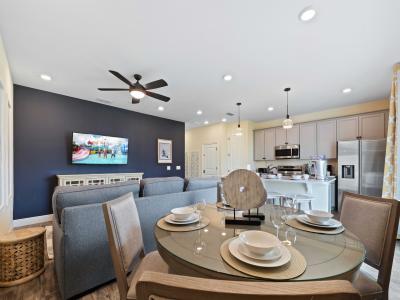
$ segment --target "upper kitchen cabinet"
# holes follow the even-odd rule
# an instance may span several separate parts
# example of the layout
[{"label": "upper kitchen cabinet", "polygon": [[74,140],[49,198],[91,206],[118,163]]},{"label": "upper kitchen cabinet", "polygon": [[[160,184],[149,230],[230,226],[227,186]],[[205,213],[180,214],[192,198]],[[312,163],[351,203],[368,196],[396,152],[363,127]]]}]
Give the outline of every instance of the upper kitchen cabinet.
[{"label": "upper kitchen cabinet", "polygon": [[309,159],[313,156],[317,154],[317,142],[316,144],[317,138],[317,126],[315,122],[310,122],[312,123],[306,123],[300,124],[299,128],[300,136],[300,158],[303,159]]},{"label": "upper kitchen cabinet", "polygon": [[264,141],[265,136],[264,131],[266,130],[255,130],[254,133],[254,160],[265,160],[265,139]]},{"label": "upper kitchen cabinet", "polygon": [[359,116],[359,137],[363,139],[381,139],[385,138],[385,113],[383,112],[377,112],[379,113],[374,113],[362,115]]},{"label": "upper kitchen cabinet", "polygon": [[265,129],[264,132],[264,139],[265,159],[268,160],[274,160],[275,158],[275,132],[276,132],[275,128],[271,128],[269,129]]},{"label": "upper kitchen cabinet", "polygon": [[344,140],[367,139],[380,139],[385,138],[385,112],[375,112],[377,113],[364,114],[357,116],[342,118],[337,119],[337,140],[340,141]]},{"label": "upper kitchen cabinet", "polygon": [[293,144],[299,144],[299,125],[295,125],[290,129],[284,129],[281,127],[277,127],[275,131],[275,137],[276,145]]},{"label": "upper kitchen cabinet", "polygon": [[317,139],[316,137],[317,145],[317,155],[325,155],[327,159],[336,158],[337,154],[336,152],[337,146],[336,148],[337,136],[337,124],[335,119],[331,120],[326,120],[317,122]]},{"label": "upper kitchen cabinet", "polygon": [[351,116],[353,117],[349,117],[341,118],[337,119],[337,141],[353,140],[357,139],[359,135],[359,120],[358,116]]},{"label": "upper kitchen cabinet", "polygon": [[288,144],[300,144],[299,131],[299,125],[294,125],[292,128],[287,130],[287,140]]}]

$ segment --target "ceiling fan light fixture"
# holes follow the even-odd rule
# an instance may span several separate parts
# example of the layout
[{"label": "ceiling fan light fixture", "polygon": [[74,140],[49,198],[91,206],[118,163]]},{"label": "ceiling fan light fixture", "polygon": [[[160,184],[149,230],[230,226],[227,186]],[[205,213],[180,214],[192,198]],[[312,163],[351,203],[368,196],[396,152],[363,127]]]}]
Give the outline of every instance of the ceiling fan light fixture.
[{"label": "ceiling fan light fixture", "polygon": [[129,92],[132,97],[136,99],[143,99],[141,98],[145,97],[145,93],[143,91],[139,90],[132,90]]}]

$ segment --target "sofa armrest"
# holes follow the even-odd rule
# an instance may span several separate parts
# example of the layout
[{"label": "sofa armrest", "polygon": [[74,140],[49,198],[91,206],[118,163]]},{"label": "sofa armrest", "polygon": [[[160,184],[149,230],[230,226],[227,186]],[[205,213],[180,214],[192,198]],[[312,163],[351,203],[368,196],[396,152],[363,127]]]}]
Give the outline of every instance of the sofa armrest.
[{"label": "sofa armrest", "polygon": [[62,288],[66,298],[76,295],[115,278],[115,276],[110,254],[106,229],[101,204],[90,204],[64,208],[61,217],[61,226],[63,233],[63,252],[57,253],[61,256],[55,259],[63,259],[64,273],[63,284]]}]

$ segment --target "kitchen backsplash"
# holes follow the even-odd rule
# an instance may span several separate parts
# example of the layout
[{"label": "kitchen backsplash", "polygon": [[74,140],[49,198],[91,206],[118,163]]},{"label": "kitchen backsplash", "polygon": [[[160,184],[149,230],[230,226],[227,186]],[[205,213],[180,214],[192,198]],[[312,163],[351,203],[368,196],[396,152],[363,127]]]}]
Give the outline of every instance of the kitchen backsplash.
[{"label": "kitchen backsplash", "polygon": [[[289,165],[291,166],[304,165],[310,162],[312,160],[298,159],[281,159],[283,160],[263,161],[255,161],[254,164],[255,168],[264,168],[268,166],[275,166],[273,167],[281,166],[285,166]],[[333,173],[335,173],[330,175],[337,175],[337,159],[328,159],[328,165],[332,165]]]}]

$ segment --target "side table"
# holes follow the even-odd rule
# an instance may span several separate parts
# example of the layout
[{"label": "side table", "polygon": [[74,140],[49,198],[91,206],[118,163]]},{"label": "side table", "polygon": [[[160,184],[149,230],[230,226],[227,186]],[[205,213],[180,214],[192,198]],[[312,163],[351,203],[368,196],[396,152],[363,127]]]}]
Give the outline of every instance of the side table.
[{"label": "side table", "polygon": [[4,235],[0,235],[0,287],[7,287],[17,285],[28,281],[40,275],[44,270],[45,227],[34,227],[32,228],[18,229]]}]

